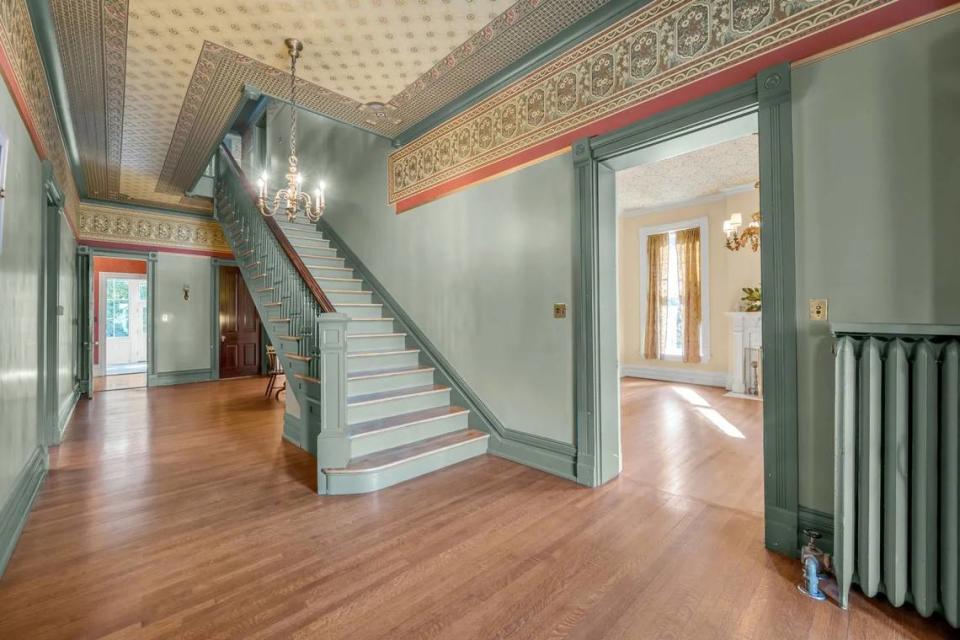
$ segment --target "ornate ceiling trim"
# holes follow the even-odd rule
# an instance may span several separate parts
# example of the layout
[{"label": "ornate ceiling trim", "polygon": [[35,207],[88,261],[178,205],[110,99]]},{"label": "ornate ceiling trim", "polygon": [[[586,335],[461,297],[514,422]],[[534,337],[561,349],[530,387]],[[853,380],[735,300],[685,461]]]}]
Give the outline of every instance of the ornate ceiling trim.
[{"label": "ornate ceiling trim", "polygon": [[80,163],[88,194],[93,197],[116,199],[120,197],[120,181],[127,40],[127,0],[100,0],[86,3],[51,2],[51,10],[72,112],[71,116],[80,154]]},{"label": "ornate ceiling trim", "polygon": [[[191,187],[206,165],[211,153],[222,138],[238,108],[246,98],[245,89],[248,84],[268,96],[286,96],[289,92],[289,72],[278,69],[220,45],[207,41],[204,45],[191,79],[158,182],[157,191],[165,193],[182,193]],[[340,94],[298,78],[297,92],[298,102],[302,107],[381,135],[395,132],[396,125],[386,121],[375,128],[364,122],[369,116],[359,108],[361,103]]]},{"label": "ornate ceiling trim", "polygon": [[71,227],[76,230],[79,196],[62,139],[55,109],[25,0],[6,0],[0,3],[0,70],[15,102],[40,158],[51,162],[58,185],[64,194],[64,208]]},{"label": "ornate ceiling trim", "polygon": [[184,251],[214,255],[230,255],[231,251],[218,222],[194,217],[82,202],[79,205],[79,240],[86,244],[120,244],[160,250]]},{"label": "ornate ceiling trim", "polygon": [[[569,144],[575,136],[602,133],[625,124],[611,122],[614,117],[751,61],[757,61],[817,33],[898,3],[905,13],[931,3],[900,0],[663,0],[646,6],[392,154],[388,160],[389,200],[400,212],[485,178],[534,160]],[[838,43],[826,42],[815,45],[825,49]],[[897,15],[892,18],[899,22],[914,16]],[[597,124],[609,118],[606,129]],[[890,25],[868,26],[874,30]],[[923,14],[937,7],[925,7]]]}]

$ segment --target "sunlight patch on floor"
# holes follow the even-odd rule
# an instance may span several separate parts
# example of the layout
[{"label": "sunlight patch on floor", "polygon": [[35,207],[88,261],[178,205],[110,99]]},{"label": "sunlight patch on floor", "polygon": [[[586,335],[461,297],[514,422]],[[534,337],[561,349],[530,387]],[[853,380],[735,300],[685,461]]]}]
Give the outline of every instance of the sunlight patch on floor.
[{"label": "sunlight patch on floor", "polygon": [[671,389],[690,404],[694,405],[694,409],[712,425],[727,436],[739,439],[745,439],[743,432],[715,409],[699,394],[695,391],[686,387],[672,386]]}]

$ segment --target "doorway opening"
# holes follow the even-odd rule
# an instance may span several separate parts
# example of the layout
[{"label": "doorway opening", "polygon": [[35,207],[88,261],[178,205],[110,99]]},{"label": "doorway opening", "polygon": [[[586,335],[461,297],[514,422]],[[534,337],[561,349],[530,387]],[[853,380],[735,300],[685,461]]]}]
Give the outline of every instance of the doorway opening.
[{"label": "doorway opening", "polygon": [[150,324],[150,304],[146,260],[98,256],[93,257],[94,318],[93,327],[94,338],[93,363],[94,374],[93,392],[146,387],[149,364],[148,336]]},{"label": "doorway opening", "polygon": [[763,517],[763,423],[761,269],[758,119],[754,113],[645,149],[615,171],[617,220],[618,348],[621,380],[620,419],[623,475],[669,493]]},{"label": "doorway opening", "polygon": [[255,304],[238,267],[232,264],[218,264],[217,269],[218,328],[219,335],[218,346],[219,378],[225,378],[260,375],[261,371],[262,356],[261,323]]}]

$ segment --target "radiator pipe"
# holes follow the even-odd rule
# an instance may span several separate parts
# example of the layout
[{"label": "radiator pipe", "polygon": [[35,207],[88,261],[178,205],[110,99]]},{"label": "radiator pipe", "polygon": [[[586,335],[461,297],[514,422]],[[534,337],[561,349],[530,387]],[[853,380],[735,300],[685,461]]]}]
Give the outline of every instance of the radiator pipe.
[{"label": "radiator pipe", "polygon": [[821,572],[826,555],[816,545],[816,540],[821,537],[819,532],[811,530],[804,530],[809,542],[801,549],[801,561],[804,581],[797,585],[799,590],[810,598],[820,601],[826,600],[826,595],[820,588],[820,579],[825,576]]}]

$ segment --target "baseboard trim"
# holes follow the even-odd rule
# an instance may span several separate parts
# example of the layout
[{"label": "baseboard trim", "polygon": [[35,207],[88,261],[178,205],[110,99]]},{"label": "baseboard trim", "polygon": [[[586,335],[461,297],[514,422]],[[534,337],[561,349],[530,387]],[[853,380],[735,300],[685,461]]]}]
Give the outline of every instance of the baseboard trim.
[{"label": "baseboard trim", "polygon": [[789,509],[780,508],[768,504],[764,505],[765,513],[765,546],[769,549],[786,556],[799,557],[798,533],[799,529],[797,512]]},{"label": "baseboard trim", "polygon": [[9,498],[0,510],[0,576],[2,576],[12,555],[47,472],[47,458],[45,448],[38,446],[18,475]]},{"label": "baseboard trim", "polygon": [[798,509],[798,547],[808,542],[802,532],[807,529],[818,531],[822,536],[818,542],[818,546],[825,551],[832,554],[834,546],[834,518],[833,514],[828,513],[801,506]]},{"label": "baseboard trim", "polygon": [[214,372],[211,368],[203,369],[189,370],[169,372],[153,373],[148,374],[148,378],[147,385],[151,387],[156,386],[165,386],[194,383],[215,380]]},{"label": "baseboard trim", "polygon": [[283,421],[283,432],[282,436],[284,440],[297,447],[303,449],[308,449],[303,442],[304,438],[302,419],[286,412],[285,411]]},{"label": "baseboard trim", "polygon": [[469,425],[490,434],[488,450],[492,454],[571,480],[576,480],[577,451],[575,445],[521,432],[506,427],[470,387],[440,351],[427,337],[384,286],[332,228],[326,219],[321,219],[317,226],[341,251],[347,262],[363,278],[373,291],[374,295],[408,335],[421,348],[421,352],[436,369],[443,383],[451,387],[451,401],[470,409]]},{"label": "baseboard trim", "polygon": [[634,365],[621,365],[620,370],[621,377],[635,377],[662,381],[682,383],[726,388],[729,375],[725,372],[710,372],[673,368],[649,367]]},{"label": "baseboard trim", "polygon": [[78,385],[73,390],[69,397],[61,405],[59,409],[58,421],[57,440],[56,444],[62,443],[67,427],[80,398],[81,393]]}]

